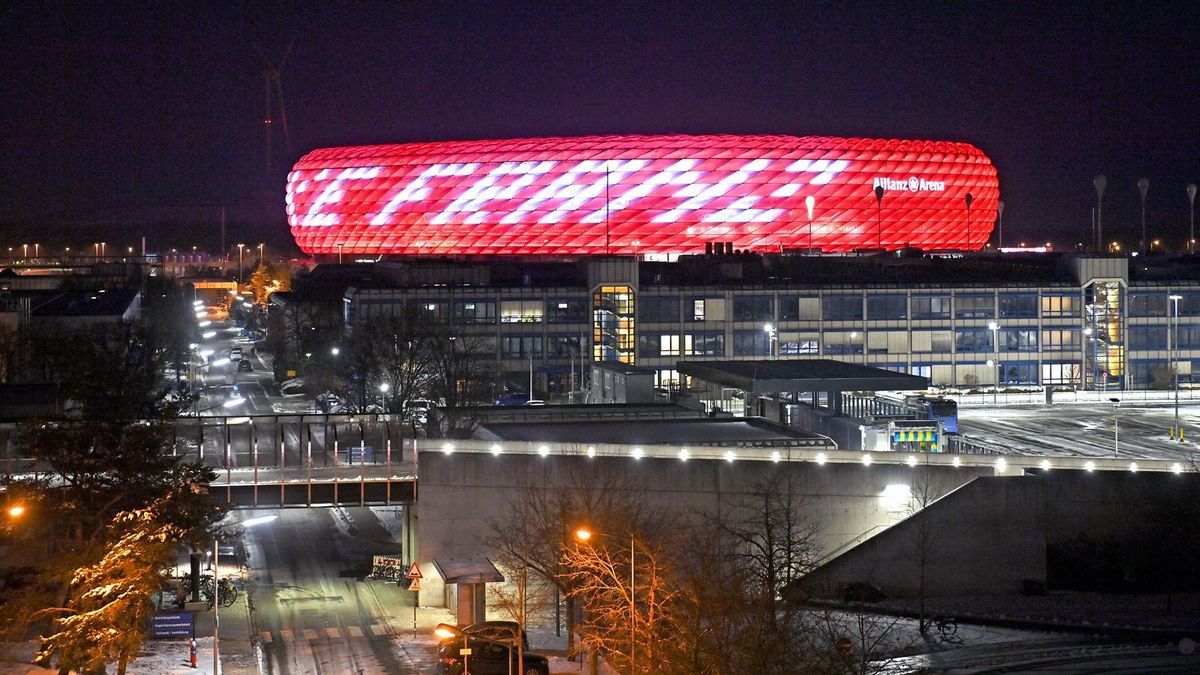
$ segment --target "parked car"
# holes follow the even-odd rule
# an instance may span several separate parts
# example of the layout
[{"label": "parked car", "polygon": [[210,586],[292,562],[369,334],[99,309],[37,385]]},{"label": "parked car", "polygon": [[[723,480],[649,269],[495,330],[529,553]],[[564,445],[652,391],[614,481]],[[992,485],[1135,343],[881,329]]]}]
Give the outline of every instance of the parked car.
[{"label": "parked car", "polygon": [[545,400],[536,399],[532,399],[527,401],[526,405],[531,406],[545,406],[546,404]]},{"label": "parked car", "polygon": [[333,412],[335,407],[340,408],[342,403],[339,397],[335,394],[331,392],[326,392],[319,395],[316,400],[317,406],[319,409],[325,412]]},{"label": "parked car", "polygon": [[[462,628],[463,632],[470,635],[503,642],[509,641],[516,633],[519,627],[518,621],[491,620],[468,625]],[[522,630],[522,642],[524,651],[529,649],[528,635]]]},{"label": "parked car", "polygon": [[253,370],[252,362],[249,359],[243,358],[239,360],[237,368],[238,372],[252,372]]},{"label": "parked car", "polygon": [[280,385],[280,390],[282,394],[299,394],[303,392],[305,382],[304,378],[295,378],[284,381]]},{"label": "parked car", "polygon": [[[464,658],[460,653],[464,646],[470,647],[469,666],[471,675],[508,675],[510,660],[515,665],[519,655],[507,645],[471,636],[464,638],[453,638],[443,641],[438,647],[438,672],[444,675],[461,675],[464,671]],[[526,651],[523,653],[524,663],[524,672],[520,675],[549,675],[548,659],[542,655]]]},{"label": "parked car", "polygon": [[234,346],[229,349],[229,358],[232,360],[240,360],[243,356],[243,351],[242,347],[238,346]]},{"label": "parked car", "polygon": [[410,422],[420,424],[425,424],[428,420],[429,411],[434,407],[433,402],[425,399],[414,399],[409,401],[405,404],[404,411],[405,419]]},{"label": "parked car", "polygon": [[496,399],[494,405],[499,406],[518,406],[525,405],[530,401],[529,394],[522,392],[511,392],[503,395]]}]

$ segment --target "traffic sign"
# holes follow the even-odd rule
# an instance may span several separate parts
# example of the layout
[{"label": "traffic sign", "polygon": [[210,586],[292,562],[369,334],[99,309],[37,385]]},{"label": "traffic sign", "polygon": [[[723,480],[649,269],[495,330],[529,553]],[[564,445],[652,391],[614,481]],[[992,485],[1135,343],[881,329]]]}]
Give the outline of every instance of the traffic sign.
[{"label": "traffic sign", "polygon": [[460,648],[460,655],[463,656],[468,656],[472,655],[472,648]]},{"label": "traffic sign", "polygon": [[420,579],[424,577],[420,570],[417,562],[415,560],[411,565],[407,572],[405,576],[410,579]]},{"label": "traffic sign", "polygon": [[407,590],[414,591],[421,591],[420,579],[413,579]]}]

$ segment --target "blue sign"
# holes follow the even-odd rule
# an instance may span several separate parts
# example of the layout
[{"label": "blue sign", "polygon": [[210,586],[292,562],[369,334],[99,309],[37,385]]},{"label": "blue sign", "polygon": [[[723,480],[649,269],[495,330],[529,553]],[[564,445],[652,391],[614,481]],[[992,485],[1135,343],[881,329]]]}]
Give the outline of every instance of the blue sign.
[{"label": "blue sign", "polygon": [[194,615],[188,611],[180,613],[159,613],[154,615],[151,624],[151,634],[155,637],[170,637],[177,636],[192,637],[194,633]]}]

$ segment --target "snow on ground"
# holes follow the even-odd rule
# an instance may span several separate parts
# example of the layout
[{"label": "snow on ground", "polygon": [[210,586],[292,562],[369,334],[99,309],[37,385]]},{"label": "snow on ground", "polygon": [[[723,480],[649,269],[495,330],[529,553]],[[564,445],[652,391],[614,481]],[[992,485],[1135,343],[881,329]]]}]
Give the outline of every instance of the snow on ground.
[{"label": "snow on ground", "polygon": [[145,642],[138,658],[127,669],[127,675],[171,675],[202,672],[211,673],[213,669],[212,658],[212,637],[197,638],[197,668],[190,666],[188,641],[183,639],[169,639],[149,640]]},{"label": "snow on ground", "polygon": [[[978,617],[1006,620],[1038,622],[1085,628],[1154,629],[1200,631],[1200,593],[1177,594],[1169,597],[1164,595],[1108,594],[1062,591],[1056,591],[1040,596],[980,596],[927,599],[926,603],[930,614],[960,617]],[[880,606],[909,611],[915,610],[912,602],[888,601]]]}]

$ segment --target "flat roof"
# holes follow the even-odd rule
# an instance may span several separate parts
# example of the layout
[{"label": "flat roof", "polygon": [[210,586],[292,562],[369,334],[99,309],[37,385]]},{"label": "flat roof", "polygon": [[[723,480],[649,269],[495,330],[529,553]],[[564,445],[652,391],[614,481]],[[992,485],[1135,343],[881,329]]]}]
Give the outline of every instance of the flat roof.
[{"label": "flat roof", "polygon": [[822,440],[823,436],[782,427],[752,418],[692,418],[694,419],[597,421],[533,422],[526,423],[516,422],[485,423],[479,428],[505,441],[561,443],[602,443],[636,445],[641,444],[649,445],[666,444],[701,446],[719,446],[744,444],[762,446],[785,446],[800,445],[805,441]]},{"label": "flat roof", "polygon": [[929,387],[928,378],[831,359],[797,359],[793,360],[766,359],[738,361],[677,362],[677,372],[708,382],[737,389],[753,394],[764,394],[790,392],[848,391],[892,391],[923,390]]}]

